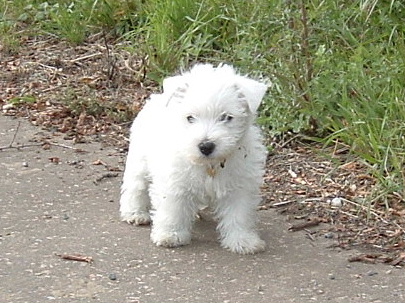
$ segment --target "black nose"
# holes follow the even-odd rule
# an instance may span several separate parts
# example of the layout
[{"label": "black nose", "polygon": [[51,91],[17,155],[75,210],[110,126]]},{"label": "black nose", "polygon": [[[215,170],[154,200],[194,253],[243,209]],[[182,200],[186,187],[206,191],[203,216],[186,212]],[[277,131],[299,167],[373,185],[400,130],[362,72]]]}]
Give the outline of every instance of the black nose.
[{"label": "black nose", "polygon": [[208,142],[203,142],[198,145],[198,147],[203,155],[207,156],[211,154],[214,150],[215,148],[215,144],[212,142],[206,141]]}]

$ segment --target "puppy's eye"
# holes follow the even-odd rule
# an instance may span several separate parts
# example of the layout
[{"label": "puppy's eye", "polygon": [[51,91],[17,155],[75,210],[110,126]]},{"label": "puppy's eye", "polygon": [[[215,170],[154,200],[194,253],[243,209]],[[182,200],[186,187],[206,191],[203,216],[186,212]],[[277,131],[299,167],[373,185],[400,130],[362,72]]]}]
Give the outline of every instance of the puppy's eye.
[{"label": "puppy's eye", "polygon": [[190,123],[194,123],[196,119],[194,116],[190,115],[186,117],[187,121]]},{"label": "puppy's eye", "polygon": [[219,121],[222,122],[228,122],[232,120],[233,118],[234,117],[228,114],[225,113],[223,114],[219,117]]}]

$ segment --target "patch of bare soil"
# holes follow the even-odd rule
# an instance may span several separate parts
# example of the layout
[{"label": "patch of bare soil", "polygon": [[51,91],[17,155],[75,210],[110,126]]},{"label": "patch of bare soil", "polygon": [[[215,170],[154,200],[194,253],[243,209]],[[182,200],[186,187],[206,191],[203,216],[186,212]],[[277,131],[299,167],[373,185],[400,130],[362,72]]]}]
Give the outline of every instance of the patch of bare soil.
[{"label": "patch of bare soil", "polygon": [[[128,129],[133,118],[141,108],[144,100],[157,86],[146,79],[144,61],[127,51],[124,43],[110,43],[104,36],[94,35],[84,45],[72,46],[53,37],[26,37],[19,52],[15,54],[0,53],[0,104],[3,114],[26,117],[34,124],[48,129],[67,140],[76,144],[87,141],[100,139],[126,150]],[[392,195],[389,200],[382,204],[379,199],[372,200],[376,180],[368,172],[367,166],[343,153],[333,150],[325,150],[323,155],[319,153],[319,146],[290,145],[276,150],[269,157],[263,190],[264,202],[261,208],[276,208],[291,221],[291,232],[304,230],[310,239],[320,236],[335,239],[334,244],[344,249],[354,247],[364,248],[367,253],[355,257],[350,261],[381,262],[399,266],[405,264],[405,205],[399,196]]]},{"label": "patch of bare soil", "polygon": [[109,135],[109,141],[113,140],[115,144],[125,144],[125,136],[129,123],[139,110],[144,100],[153,88],[153,83],[146,83],[143,60],[139,59],[126,50],[127,45],[123,43],[109,43],[108,39],[100,35],[94,35],[83,45],[73,46],[53,37],[29,37],[21,41],[21,47],[18,53],[10,54],[0,53],[1,58],[0,87],[0,105],[4,114],[27,117],[35,125],[45,127],[63,134],[67,140],[79,143],[91,136]]},{"label": "patch of bare soil", "polygon": [[405,206],[402,200],[393,193],[384,204],[378,197],[373,200],[376,181],[368,172],[367,166],[357,159],[351,157],[345,153],[341,154],[332,149],[327,149],[320,153],[319,146],[298,146],[279,150],[269,157],[264,188],[265,202],[261,207],[265,209],[272,207],[278,209],[281,214],[287,215],[291,224],[290,231],[305,231],[308,238],[313,239],[320,236],[336,240],[333,245],[345,249],[356,247],[366,253],[350,258],[350,262],[385,263],[392,265],[405,265]]}]

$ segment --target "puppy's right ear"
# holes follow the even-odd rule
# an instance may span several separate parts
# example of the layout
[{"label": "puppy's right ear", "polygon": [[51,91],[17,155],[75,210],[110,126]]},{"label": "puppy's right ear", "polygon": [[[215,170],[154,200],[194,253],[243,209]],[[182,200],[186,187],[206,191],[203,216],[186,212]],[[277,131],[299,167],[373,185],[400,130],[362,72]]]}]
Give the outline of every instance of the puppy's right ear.
[{"label": "puppy's right ear", "polygon": [[168,100],[167,105],[174,100],[175,100],[179,101],[184,98],[184,95],[187,90],[188,86],[186,82],[186,77],[182,76],[173,76],[175,77],[171,77],[164,79],[163,84],[163,92],[167,97],[168,95]]},{"label": "puppy's right ear", "polygon": [[268,85],[248,78],[242,76],[238,76],[237,81],[237,85],[242,93],[246,98],[248,102],[250,110],[254,113],[255,112],[256,112],[268,88]]}]

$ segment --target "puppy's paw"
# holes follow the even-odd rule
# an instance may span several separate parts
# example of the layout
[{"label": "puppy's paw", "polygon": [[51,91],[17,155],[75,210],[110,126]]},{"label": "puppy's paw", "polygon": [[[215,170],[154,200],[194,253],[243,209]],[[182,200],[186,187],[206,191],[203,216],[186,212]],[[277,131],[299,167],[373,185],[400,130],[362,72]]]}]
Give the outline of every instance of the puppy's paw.
[{"label": "puppy's paw", "polygon": [[130,224],[141,225],[149,225],[151,222],[151,218],[149,213],[145,211],[140,212],[122,213],[121,212],[121,217],[122,221],[124,221]]},{"label": "puppy's paw", "polygon": [[250,232],[251,233],[231,234],[221,240],[221,246],[235,253],[244,254],[254,254],[259,252],[263,252],[265,250],[266,244],[256,233]]},{"label": "puppy's paw", "polygon": [[165,231],[153,229],[151,234],[151,238],[152,242],[156,244],[158,246],[169,247],[169,248],[181,246],[189,244],[191,241],[191,236],[190,232],[186,231]]}]

